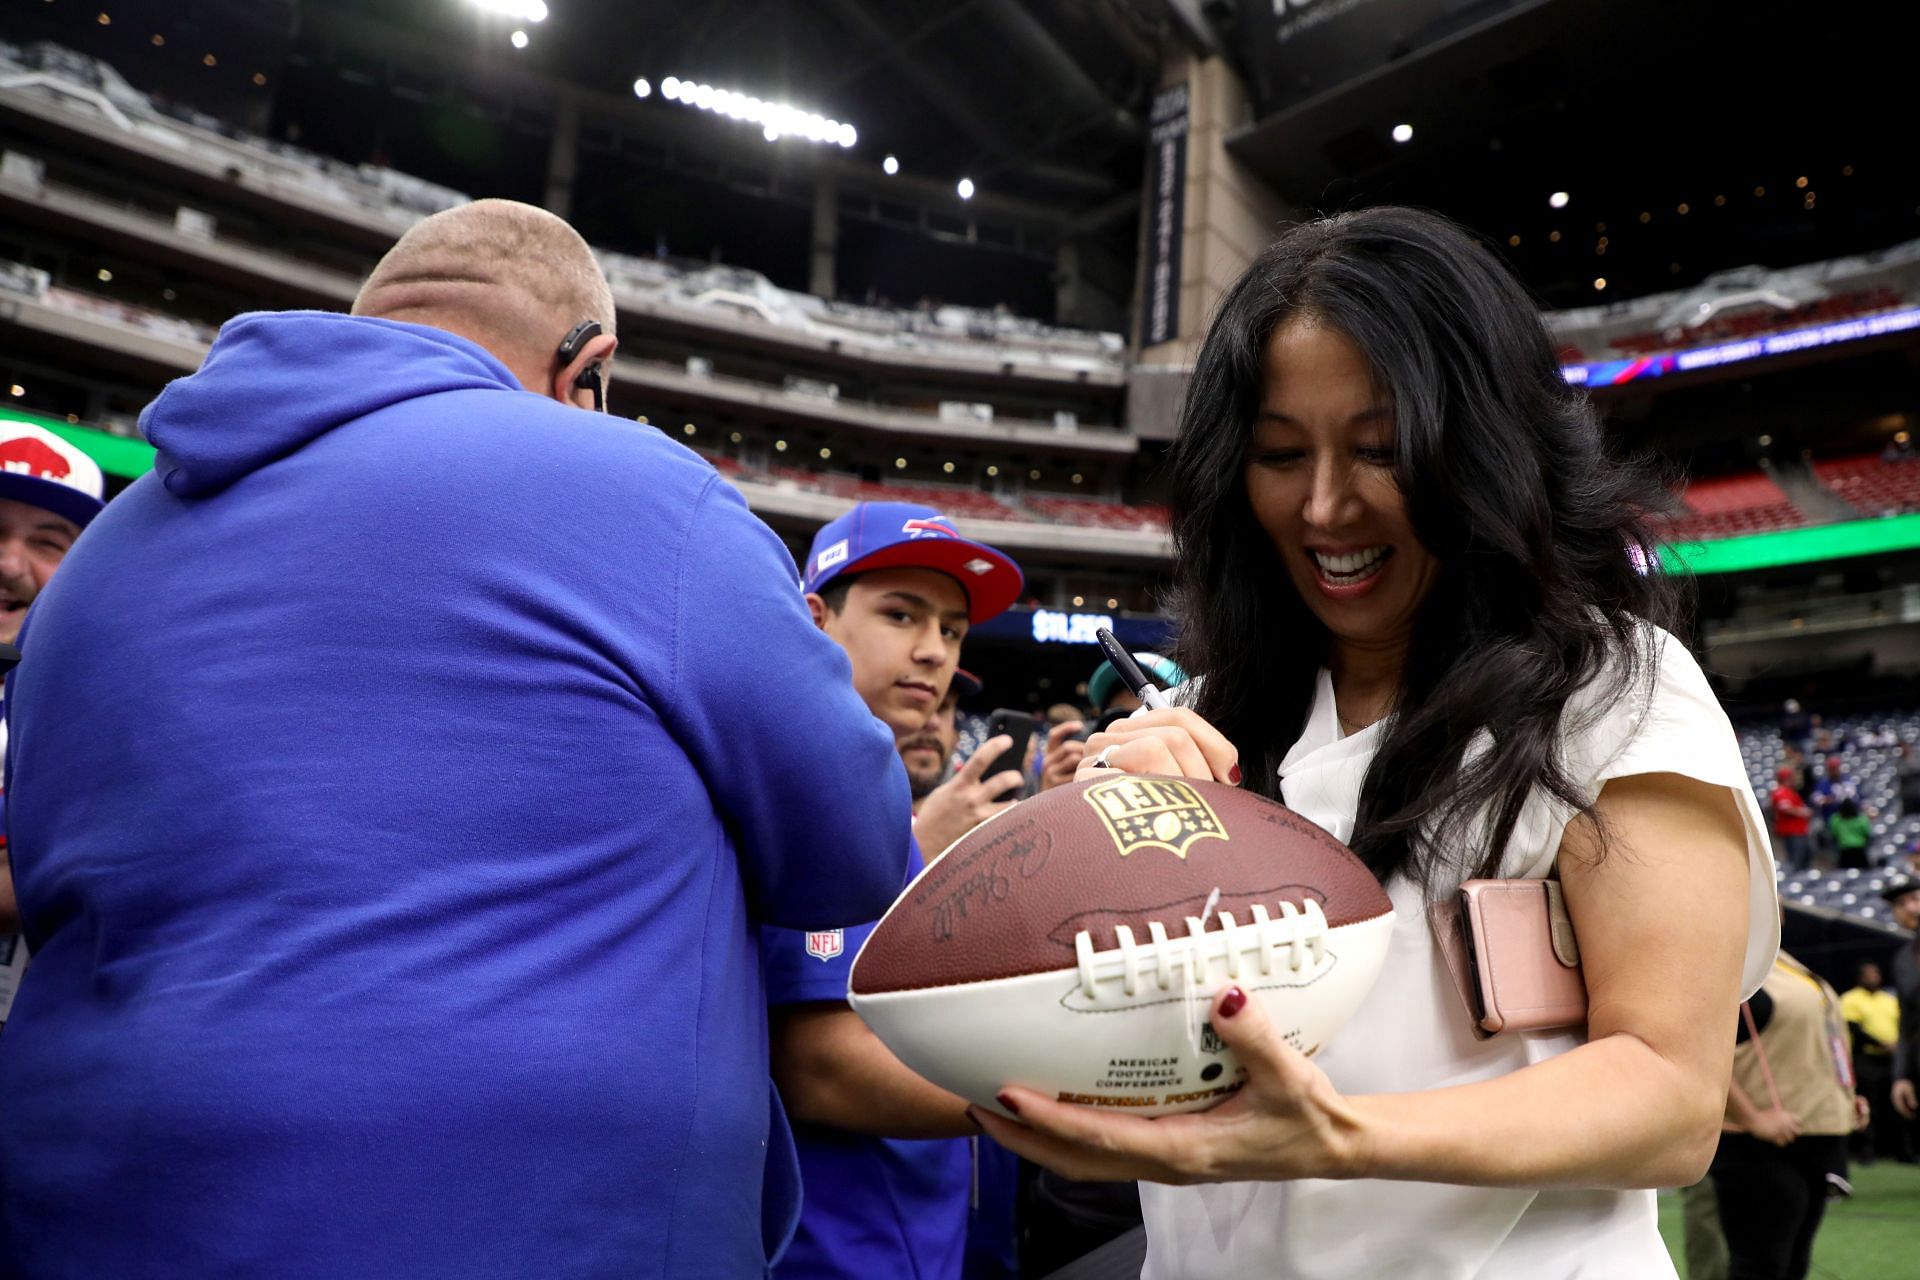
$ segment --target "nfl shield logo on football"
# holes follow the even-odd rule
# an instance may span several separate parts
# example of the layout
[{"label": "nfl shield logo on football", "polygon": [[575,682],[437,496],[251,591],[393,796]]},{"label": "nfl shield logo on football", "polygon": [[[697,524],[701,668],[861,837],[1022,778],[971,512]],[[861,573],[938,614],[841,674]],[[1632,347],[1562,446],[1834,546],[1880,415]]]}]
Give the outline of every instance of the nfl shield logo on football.
[{"label": "nfl shield logo on football", "polygon": [[808,954],[824,962],[839,956],[844,951],[844,929],[834,929],[823,931],[811,931],[806,934],[806,950]]},{"label": "nfl shield logo on football", "polygon": [[1230,840],[1208,802],[1193,786],[1179,779],[1125,775],[1095,783],[1081,794],[1099,815],[1122,857],[1149,846],[1166,850],[1184,860],[1198,840]]}]

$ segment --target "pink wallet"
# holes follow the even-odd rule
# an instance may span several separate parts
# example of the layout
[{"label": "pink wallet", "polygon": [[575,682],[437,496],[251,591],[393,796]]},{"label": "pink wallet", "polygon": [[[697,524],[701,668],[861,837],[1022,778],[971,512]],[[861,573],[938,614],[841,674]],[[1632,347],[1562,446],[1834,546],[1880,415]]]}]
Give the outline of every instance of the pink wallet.
[{"label": "pink wallet", "polygon": [[1587,1018],[1587,998],[1578,947],[1559,881],[1554,879],[1468,880],[1454,897],[1429,907],[1430,922],[1445,962],[1480,1039],[1508,1031],[1569,1029],[1584,1026]]}]

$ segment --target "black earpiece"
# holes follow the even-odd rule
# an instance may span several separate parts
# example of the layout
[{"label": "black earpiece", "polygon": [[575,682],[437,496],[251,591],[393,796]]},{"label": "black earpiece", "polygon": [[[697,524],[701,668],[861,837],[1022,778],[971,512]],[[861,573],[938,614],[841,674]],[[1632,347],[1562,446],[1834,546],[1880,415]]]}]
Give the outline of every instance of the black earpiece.
[{"label": "black earpiece", "polygon": [[[573,362],[587,342],[601,335],[603,328],[597,321],[587,320],[574,326],[560,344],[557,354],[562,368]],[[576,378],[572,386],[592,392],[594,411],[604,411],[604,384],[599,362],[587,366]]]}]

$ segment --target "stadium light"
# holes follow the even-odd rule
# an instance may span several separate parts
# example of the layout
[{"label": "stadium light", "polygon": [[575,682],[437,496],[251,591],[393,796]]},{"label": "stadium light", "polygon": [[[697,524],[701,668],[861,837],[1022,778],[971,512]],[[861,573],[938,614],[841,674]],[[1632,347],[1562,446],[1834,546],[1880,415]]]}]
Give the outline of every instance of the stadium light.
[{"label": "stadium light", "polygon": [[970,178],[963,177],[957,182],[956,190],[959,197],[963,200],[970,200],[975,194],[975,185]]},{"label": "stadium light", "polygon": [[1392,127],[1391,136],[1395,142],[1403,144],[1411,141],[1414,134],[1413,127],[1405,122]]},{"label": "stadium light", "polygon": [[883,172],[889,176],[897,174],[899,170],[899,163],[896,157],[892,155],[887,155],[882,162]]},{"label": "stadium light", "polygon": [[652,85],[644,76],[636,79],[633,83],[633,92],[637,98],[645,99],[652,95]]},{"label": "stadium light", "polygon": [[765,140],[774,142],[786,137],[800,137],[816,143],[831,144],[848,150],[857,145],[858,131],[852,124],[801,110],[791,105],[766,101],[745,93],[668,75],[661,83],[661,93],[664,98],[732,119],[759,126]]},{"label": "stadium light", "polygon": [[1564,208],[1570,203],[1570,194],[1564,191],[1558,191],[1551,194],[1548,202],[1552,208],[1559,209]]},{"label": "stadium light", "polygon": [[479,10],[520,21],[537,24],[545,20],[550,12],[544,0],[471,0],[472,4]]},{"label": "stadium light", "polygon": [[523,30],[517,29],[511,33],[510,41],[515,49],[524,49],[528,46],[529,40],[527,33]]}]

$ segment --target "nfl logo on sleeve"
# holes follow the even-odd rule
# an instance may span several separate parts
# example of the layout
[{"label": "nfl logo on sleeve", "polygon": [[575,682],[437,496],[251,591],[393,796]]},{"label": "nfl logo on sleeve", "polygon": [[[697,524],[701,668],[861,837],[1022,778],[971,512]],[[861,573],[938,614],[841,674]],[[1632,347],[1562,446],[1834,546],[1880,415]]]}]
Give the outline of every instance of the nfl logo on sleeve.
[{"label": "nfl logo on sleeve", "polygon": [[834,929],[823,931],[811,931],[806,934],[806,953],[824,962],[828,961],[842,954],[844,947],[844,929]]}]

